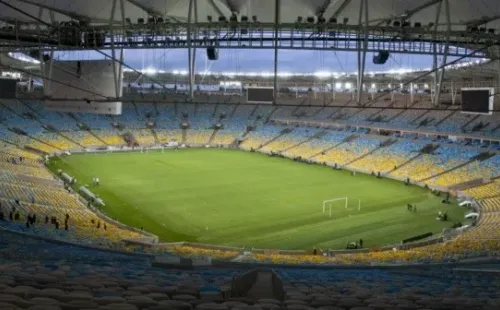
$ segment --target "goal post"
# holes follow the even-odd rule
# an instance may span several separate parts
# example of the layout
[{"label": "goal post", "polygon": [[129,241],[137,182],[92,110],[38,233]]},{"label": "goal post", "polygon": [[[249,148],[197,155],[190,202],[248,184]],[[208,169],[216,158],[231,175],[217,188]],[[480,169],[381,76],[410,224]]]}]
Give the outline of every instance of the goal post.
[{"label": "goal post", "polygon": [[[324,200],[323,203],[322,207],[323,213],[328,212],[330,218],[332,215],[332,206],[335,204],[341,203],[345,206],[343,207],[347,210],[350,210],[349,205],[349,201],[348,197],[339,197],[341,198],[337,198],[326,200]],[[360,211],[361,209],[361,200],[359,199],[354,199],[357,200],[357,210]]]}]

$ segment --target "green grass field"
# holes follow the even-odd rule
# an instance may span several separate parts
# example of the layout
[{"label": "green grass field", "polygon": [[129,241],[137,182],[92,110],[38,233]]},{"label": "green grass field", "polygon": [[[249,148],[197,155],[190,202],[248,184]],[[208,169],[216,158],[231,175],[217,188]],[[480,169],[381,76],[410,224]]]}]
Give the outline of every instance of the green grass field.
[{"label": "green grass field", "polygon": [[[144,229],[159,236],[162,241],[191,241],[223,245],[281,249],[344,248],[347,242],[362,238],[366,247],[374,247],[397,242],[403,239],[426,232],[437,232],[463,219],[464,210],[456,205],[442,205],[439,198],[419,187],[405,185],[399,182],[358,174],[352,177],[349,171],[335,171],[328,167],[298,163],[291,160],[235,150],[209,149],[184,149],[147,153],[120,153],[93,155],[74,155],[62,158],[54,158],[49,165],[53,170],[61,169],[78,179],[78,186],[91,183],[92,177],[99,177],[102,185],[90,188],[106,202],[105,213],[129,225]],[[332,218],[322,212],[323,200],[346,196],[350,199],[349,210],[345,208],[343,202],[334,205]],[[441,222],[434,220],[439,210],[448,211],[450,222]],[[407,211],[407,203],[417,204],[418,212],[414,213]],[[357,210],[359,198],[361,202],[361,211]]]}]

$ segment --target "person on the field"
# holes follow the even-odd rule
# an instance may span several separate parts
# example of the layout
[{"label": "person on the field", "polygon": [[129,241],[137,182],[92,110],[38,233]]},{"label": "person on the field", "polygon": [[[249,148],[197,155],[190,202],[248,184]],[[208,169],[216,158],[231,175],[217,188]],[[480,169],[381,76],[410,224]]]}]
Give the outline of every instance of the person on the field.
[{"label": "person on the field", "polygon": [[360,248],[363,248],[363,239],[360,238],[359,240],[359,244]]}]

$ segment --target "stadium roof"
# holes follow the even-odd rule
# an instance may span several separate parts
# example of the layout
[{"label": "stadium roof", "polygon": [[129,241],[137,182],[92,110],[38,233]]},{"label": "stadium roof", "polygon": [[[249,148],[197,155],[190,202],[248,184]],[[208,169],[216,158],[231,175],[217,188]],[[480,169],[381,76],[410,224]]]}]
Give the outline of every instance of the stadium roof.
[{"label": "stadium roof", "polygon": [[[12,22],[16,20],[20,22],[37,23],[30,15],[49,23],[56,21],[83,20],[89,21],[94,24],[109,23],[114,0],[0,0],[0,20],[4,22]],[[383,25],[395,19],[402,19],[427,25],[436,21],[436,11],[442,0],[368,0],[370,25]],[[348,18],[348,24],[357,24],[361,0],[281,0],[280,13],[280,21],[284,23],[296,22],[298,15],[303,17],[323,15],[327,20],[331,17],[335,17],[341,20]],[[500,0],[450,0],[450,17],[453,30],[465,30],[465,26],[472,26],[490,28],[500,30]],[[197,0],[198,21],[205,22],[209,14],[216,19],[221,15],[228,16],[235,12],[240,15],[255,16],[262,22],[274,22],[275,1],[269,0]],[[170,17],[172,21],[187,21],[189,0],[123,0],[124,16],[136,22],[137,18],[146,18],[152,15],[157,16]],[[121,0],[116,0],[115,22],[121,21]],[[444,30],[446,26],[446,10],[442,8],[438,24]]]}]

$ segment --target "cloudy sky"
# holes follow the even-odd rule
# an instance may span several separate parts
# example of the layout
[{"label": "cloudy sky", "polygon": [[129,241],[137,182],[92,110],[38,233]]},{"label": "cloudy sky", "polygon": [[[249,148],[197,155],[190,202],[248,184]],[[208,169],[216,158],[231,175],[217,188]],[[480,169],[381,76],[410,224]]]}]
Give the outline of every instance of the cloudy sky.
[{"label": "cloudy sky", "polygon": [[[357,53],[350,52],[315,51],[281,50],[279,54],[278,70],[282,72],[301,73],[312,73],[320,71],[341,72],[355,72],[357,67]],[[220,49],[218,61],[208,61],[205,49],[197,49],[196,72],[203,72],[207,70],[213,72],[273,72],[274,50],[248,49],[244,50],[230,49]],[[125,50],[124,63],[136,69],[153,68],[157,70],[174,71],[180,71],[187,70],[188,49],[149,49],[139,50]],[[432,67],[432,56],[426,55],[392,54],[385,65],[374,65],[372,61],[374,53],[367,53],[366,71],[385,71],[403,69],[420,69]],[[81,51],[75,52],[59,52],[55,57],[64,60],[80,60],[100,59],[104,57],[97,52]],[[448,61],[452,61],[455,57],[448,57]]]}]

